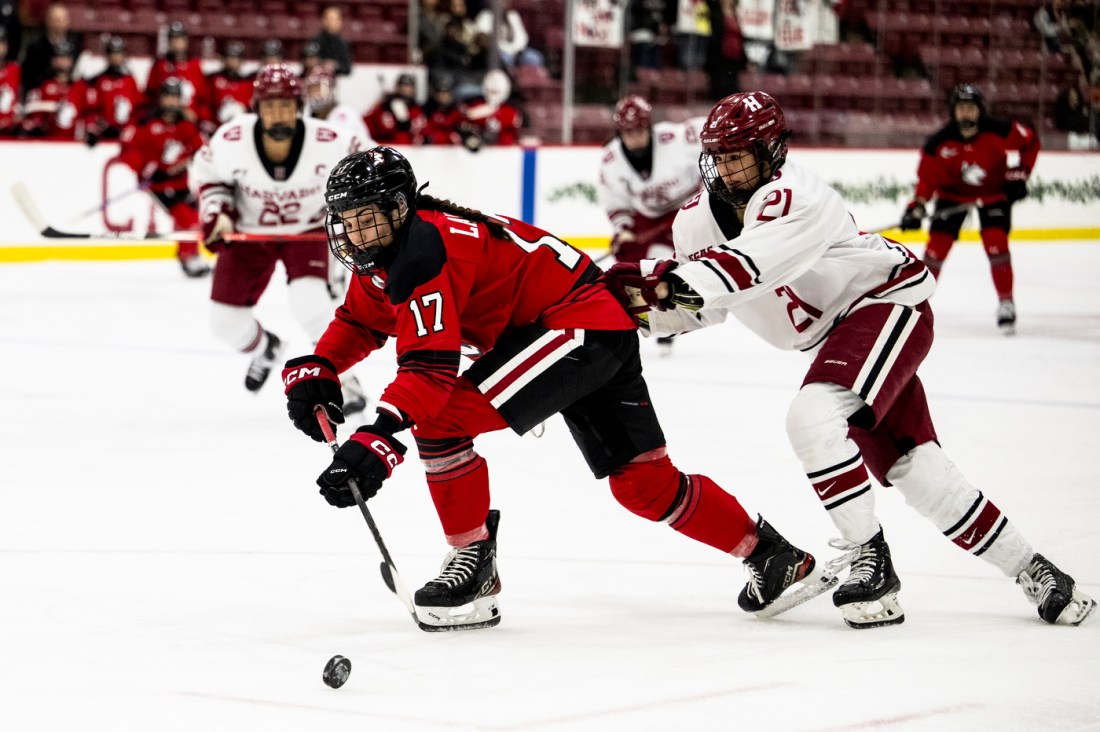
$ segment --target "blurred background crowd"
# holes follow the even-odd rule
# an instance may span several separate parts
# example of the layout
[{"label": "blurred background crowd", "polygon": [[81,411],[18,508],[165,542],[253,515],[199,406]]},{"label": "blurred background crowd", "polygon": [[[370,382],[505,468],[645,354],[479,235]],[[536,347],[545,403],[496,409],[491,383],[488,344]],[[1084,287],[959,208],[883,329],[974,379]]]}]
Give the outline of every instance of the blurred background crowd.
[{"label": "blurred background crowd", "polygon": [[[178,85],[183,113],[204,135],[250,106],[251,77],[262,63],[285,62],[302,74],[312,111],[343,103],[356,111],[378,143],[481,145],[490,144],[603,143],[615,133],[611,117],[615,100],[634,93],[652,101],[657,119],[684,119],[706,112],[716,100],[737,90],[760,89],[771,93],[783,106],[801,144],[908,147],[917,144],[945,118],[947,92],[961,82],[980,84],[994,113],[1027,121],[1041,133],[1045,148],[1095,149],[1100,128],[1100,36],[1096,33],[1100,4],[1092,0],[634,0],[347,0],[83,0],[56,5],[36,0],[0,0],[0,137],[43,137],[96,142],[121,136],[126,126],[157,110],[165,81]],[[581,11],[611,14],[622,27],[618,42],[572,45],[567,29]],[[392,63],[404,67],[369,95],[355,69],[384,69]]]}]

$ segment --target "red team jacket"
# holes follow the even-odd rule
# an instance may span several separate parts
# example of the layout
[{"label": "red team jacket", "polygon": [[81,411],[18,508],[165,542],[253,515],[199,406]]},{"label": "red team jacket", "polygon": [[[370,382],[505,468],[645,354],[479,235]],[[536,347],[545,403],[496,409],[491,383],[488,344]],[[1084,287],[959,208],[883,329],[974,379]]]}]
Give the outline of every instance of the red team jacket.
[{"label": "red team jacket", "polygon": [[534,322],[551,329],[571,328],[634,331],[635,323],[605,286],[595,282],[602,272],[588,256],[546,232],[514,219],[501,219],[515,236],[507,240],[493,236],[484,225],[436,211],[418,211],[401,234],[400,250],[386,274],[354,277],[345,299],[316,347],[316,353],[330,359],[340,373],[383,346],[388,336],[396,336],[398,373],[380,399],[404,412],[414,423],[429,419],[444,409],[457,377],[461,346],[466,343],[488,351],[502,336]]},{"label": "red team jacket", "polygon": [[17,105],[19,101],[19,95],[21,80],[21,68],[14,62],[4,62],[0,59],[0,133],[10,133],[15,125],[15,117]]},{"label": "red team jacket", "polygon": [[[385,97],[364,117],[364,121],[372,138],[379,144],[411,144],[415,141],[426,121],[421,106],[405,101],[392,94]],[[401,122],[391,109],[395,102],[406,106],[407,112],[405,121]]]},{"label": "red team jacket", "polygon": [[77,82],[82,92],[79,98],[82,104],[80,115],[84,121],[86,130],[100,134],[106,130],[116,130],[120,132],[128,125],[134,122],[139,107],[144,99],[132,75],[105,71],[89,80]]},{"label": "red team jacket", "polygon": [[24,115],[21,126],[26,133],[38,136],[46,136],[62,139],[72,139],[74,135],[75,112],[58,114],[65,111],[62,106],[71,101],[72,84],[48,78],[42,85],[28,92],[25,100]]},{"label": "red team jacket", "polygon": [[1021,168],[1030,175],[1040,148],[1039,139],[1033,130],[1018,122],[985,117],[979,124],[979,133],[969,140],[964,140],[950,123],[928,138],[922,150],[915,196],[919,200],[930,200],[936,194],[943,199],[961,203],[970,203],[980,199],[986,203],[1004,200],[1003,190],[1008,168],[1008,151],[1019,151],[1019,163],[1013,167]]},{"label": "red team jacket", "polygon": [[150,180],[156,172],[161,171],[161,179],[150,186],[150,191],[178,191],[188,188],[187,164],[204,143],[197,125],[186,119],[173,123],[166,122],[162,118],[154,116],[147,119],[138,125],[131,125],[122,134],[120,159],[143,180]]},{"label": "red team jacket", "polygon": [[487,106],[484,99],[478,98],[473,100],[465,107],[466,121],[482,139],[486,145],[514,145],[518,144],[524,117],[518,108],[508,103],[502,104],[486,114]]},{"label": "red team jacket", "polygon": [[210,110],[209,117],[220,124],[230,121],[230,116],[222,117],[223,106],[229,103],[236,103],[246,111],[251,110],[253,91],[253,77],[247,76],[231,75],[223,70],[210,75],[207,79],[207,87],[209,92]]},{"label": "red team jacket", "polygon": [[207,121],[211,120],[209,96],[206,79],[198,59],[189,59],[180,63],[162,57],[157,59],[151,69],[146,87],[146,103],[152,110],[158,106],[158,96],[160,87],[167,78],[174,77],[183,83],[183,101],[185,108],[196,114],[196,121]]}]

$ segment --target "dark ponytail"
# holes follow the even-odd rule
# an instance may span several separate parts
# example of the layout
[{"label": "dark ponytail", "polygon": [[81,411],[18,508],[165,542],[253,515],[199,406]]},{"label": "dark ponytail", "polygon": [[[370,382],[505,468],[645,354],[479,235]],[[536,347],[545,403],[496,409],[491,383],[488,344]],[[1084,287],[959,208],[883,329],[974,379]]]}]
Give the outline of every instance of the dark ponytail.
[{"label": "dark ponytail", "polygon": [[451,214],[473,222],[484,224],[492,236],[499,238],[507,238],[504,226],[500,220],[480,211],[458,205],[449,200],[440,199],[424,194],[418,194],[416,202],[416,209],[438,211],[447,214]]}]

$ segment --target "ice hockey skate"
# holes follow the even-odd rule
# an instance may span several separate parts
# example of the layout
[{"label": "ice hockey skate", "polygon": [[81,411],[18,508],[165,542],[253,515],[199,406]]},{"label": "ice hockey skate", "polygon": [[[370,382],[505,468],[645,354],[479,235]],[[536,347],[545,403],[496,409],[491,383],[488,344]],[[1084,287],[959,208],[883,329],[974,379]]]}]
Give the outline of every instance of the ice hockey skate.
[{"label": "ice hockey skate", "polygon": [[500,513],[490,509],[486,521],[489,537],[465,547],[452,549],[445,558],[440,574],[415,593],[414,600],[422,629],[443,631],[485,628],[496,626],[501,620],[496,597],[501,588],[496,566],[496,538]]},{"label": "ice hockey skate", "polygon": [[1058,569],[1055,565],[1040,554],[1035,554],[1028,565],[1017,577],[1017,581],[1030,601],[1037,605],[1039,616],[1045,621],[1052,624],[1078,625],[1091,615],[1096,605],[1095,601],[1078,590],[1073,578]]},{"label": "ice hockey skate", "polygon": [[836,576],[817,568],[815,558],[810,554],[793,546],[762,518],[758,516],[757,529],[758,542],[753,552],[742,562],[750,574],[749,581],[739,594],[738,603],[741,609],[763,618],[773,617],[807,601],[833,587],[837,582]]},{"label": "ice hockey skate", "polygon": [[1016,312],[1013,300],[1009,299],[1003,299],[999,301],[997,313],[997,324],[1003,335],[1010,336],[1015,335]]},{"label": "ice hockey skate", "polygon": [[904,621],[904,612],[897,601],[897,595],[901,588],[901,583],[893,568],[889,550],[881,528],[876,535],[863,544],[856,544],[840,539],[831,540],[829,545],[847,553],[829,562],[829,569],[837,571],[850,563],[849,575],[833,594],[833,604],[841,609],[845,622],[849,627],[861,629],[899,624]]},{"label": "ice hockey skate", "polygon": [[256,392],[260,390],[268,378],[276,362],[281,362],[285,346],[279,338],[270,332],[264,331],[265,340],[258,355],[252,361],[246,374],[245,385],[249,391]]},{"label": "ice hockey skate", "polygon": [[342,410],[345,415],[349,415],[361,412],[365,410],[367,402],[366,397],[359,381],[354,375],[348,374],[344,374],[341,378],[341,388],[343,400],[343,405]]},{"label": "ice hockey skate", "polygon": [[185,275],[190,278],[200,278],[206,276],[211,272],[211,268],[203,259],[201,255],[195,255],[185,258],[181,258],[178,260]]}]

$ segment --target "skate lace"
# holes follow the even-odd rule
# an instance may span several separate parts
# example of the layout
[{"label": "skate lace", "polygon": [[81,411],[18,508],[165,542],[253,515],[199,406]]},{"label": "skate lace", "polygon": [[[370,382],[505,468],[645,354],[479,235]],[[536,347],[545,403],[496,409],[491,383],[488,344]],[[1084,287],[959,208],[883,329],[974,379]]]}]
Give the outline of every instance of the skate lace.
[{"label": "skate lace", "polygon": [[747,590],[748,594],[759,602],[765,602],[762,591],[763,577],[762,573],[758,570],[754,564],[747,562],[744,565],[747,569],[750,575],[747,584]]},{"label": "skate lace", "polygon": [[1019,575],[1019,580],[1021,587],[1027,596],[1033,600],[1037,605],[1042,606],[1056,586],[1056,580],[1053,573],[1049,567],[1038,563],[1034,563]]},{"label": "skate lace", "polygon": [[829,547],[842,551],[842,554],[830,560],[826,564],[826,571],[831,574],[836,575],[854,563],[859,556],[862,545],[839,538],[828,540]]},{"label": "skate lace", "polygon": [[831,547],[841,550],[845,553],[827,563],[827,570],[833,574],[838,574],[845,566],[850,566],[850,571],[846,582],[870,582],[874,577],[879,552],[875,544],[856,544],[843,539],[833,539],[828,542]]},{"label": "skate lace", "polygon": [[479,556],[479,552],[477,546],[471,546],[452,550],[445,559],[440,575],[428,583],[450,587],[454,587],[468,581],[473,575],[477,567]]}]

